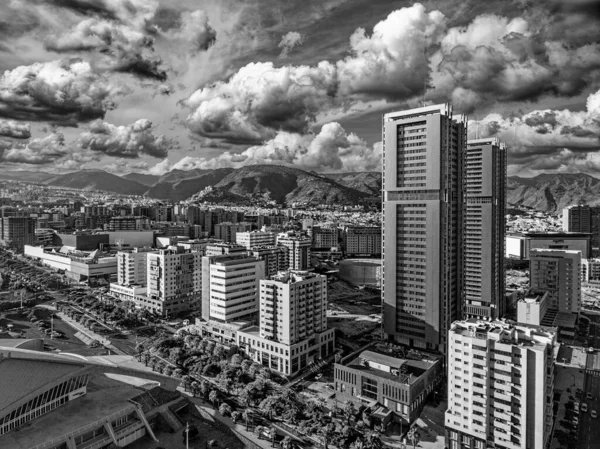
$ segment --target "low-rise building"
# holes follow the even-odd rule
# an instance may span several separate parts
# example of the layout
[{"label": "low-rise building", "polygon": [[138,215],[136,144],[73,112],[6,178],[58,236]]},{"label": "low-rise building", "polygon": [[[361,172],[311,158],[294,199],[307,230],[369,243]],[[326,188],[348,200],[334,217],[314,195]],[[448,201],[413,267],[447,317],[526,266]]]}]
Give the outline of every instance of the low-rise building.
[{"label": "low-rise building", "polygon": [[255,230],[255,231],[236,232],[236,243],[248,249],[256,247],[270,246],[274,246],[276,242],[276,234],[272,232]]}]

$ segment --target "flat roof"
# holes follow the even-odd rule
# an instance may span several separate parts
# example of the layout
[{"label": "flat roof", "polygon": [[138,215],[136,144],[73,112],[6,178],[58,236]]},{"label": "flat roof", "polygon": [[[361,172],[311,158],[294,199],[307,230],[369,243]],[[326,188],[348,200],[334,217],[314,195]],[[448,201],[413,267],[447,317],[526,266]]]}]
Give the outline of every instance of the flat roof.
[{"label": "flat roof", "polygon": [[592,353],[588,353],[587,358],[586,365],[586,369],[590,370],[599,371],[600,371],[600,353],[596,352]]}]

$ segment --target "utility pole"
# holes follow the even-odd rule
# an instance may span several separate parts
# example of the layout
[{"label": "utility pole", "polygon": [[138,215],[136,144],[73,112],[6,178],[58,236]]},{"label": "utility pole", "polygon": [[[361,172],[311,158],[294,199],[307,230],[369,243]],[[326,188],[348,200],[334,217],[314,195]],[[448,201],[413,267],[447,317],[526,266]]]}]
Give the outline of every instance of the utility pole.
[{"label": "utility pole", "polygon": [[51,332],[50,336],[52,340],[53,339],[53,335],[54,331],[53,330],[53,324],[54,316],[52,313],[51,318]]},{"label": "utility pole", "polygon": [[186,436],[186,449],[189,449],[189,422],[186,422],[186,430],[185,428]]}]

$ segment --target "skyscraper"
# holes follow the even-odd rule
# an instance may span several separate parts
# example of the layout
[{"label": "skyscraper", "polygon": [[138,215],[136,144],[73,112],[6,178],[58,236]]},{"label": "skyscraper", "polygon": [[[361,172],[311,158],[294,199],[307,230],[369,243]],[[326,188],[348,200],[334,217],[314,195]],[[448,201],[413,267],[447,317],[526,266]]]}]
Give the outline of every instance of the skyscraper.
[{"label": "skyscraper", "polygon": [[563,210],[562,223],[563,230],[567,232],[572,232],[591,233],[591,240],[592,254],[597,255],[600,251],[600,206],[591,207],[585,204],[567,206]]},{"label": "skyscraper", "polygon": [[506,147],[495,138],[468,141],[464,159],[463,246],[464,250],[463,261],[463,317],[497,319],[505,314],[505,274],[504,265],[505,223],[506,155]]},{"label": "skyscraper", "polygon": [[383,289],[383,331],[390,340],[413,346],[444,351],[450,324],[461,316],[460,299],[462,276],[461,244],[462,231],[463,156],[466,150],[466,120],[464,116],[453,116],[451,104],[443,104],[386,114],[383,119],[384,160],[383,165]]}]

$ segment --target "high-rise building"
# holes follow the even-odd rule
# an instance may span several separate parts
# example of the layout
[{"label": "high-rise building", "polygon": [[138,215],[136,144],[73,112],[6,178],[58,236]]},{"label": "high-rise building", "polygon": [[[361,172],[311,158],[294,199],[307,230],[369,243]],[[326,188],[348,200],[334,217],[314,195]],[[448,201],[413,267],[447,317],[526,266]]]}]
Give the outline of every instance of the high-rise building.
[{"label": "high-rise building", "polygon": [[309,256],[310,248],[312,244],[312,239],[304,234],[292,232],[285,233],[282,233],[277,236],[277,245],[283,246],[288,249],[288,254],[289,268],[293,270],[304,270],[308,268],[310,260]]},{"label": "high-rise building", "polygon": [[223,222],[218,224],[214,225],[214,235],[216,239],[220,239],[226,242],[236,242],[236,237],[237,233],[242,232],[248,232],[252,230],[252,224],[243,222],[239,223]]},{"label": "high-rise building", "polygon": [[162,315],[169,316],[186,311],[196,311],[200,309],[201,305],[202,277],[202,254],[186,250],[180,247],[171,247],[167,249],[160,249],[155,253],[147,253],[147,288],[148,308]]},{"label": "high-rise building", "polygon": [[33,245],[36,240],[35,232],[36,224],[36,219],[28,217],[9,216],[0,219],[0,244],[22,253],[25,245]]},{"label": "high-rise building", "polygon": [[256,318],[258,309],[258,301],[259,281],[264,278],[264,262],[248,255],[246,252],[238,254],[202,257],[202,318],[207,322],[212,321],[220,323],[227,323],[243,321],[251,321]]},{"label": "high-rise building", "polygon": [[322,226],[314,226],[312,229],[312,248],[317,249],[330,249],[338,246],[339,242],[339,230],[337,227],[333,226],[326,227]]},{"label": "high-rise building", "polygon": [[307,272],[289,271],[280,273],[269,280],[260,280],[260,300],[259,325],[250,327],[237,332],[238,345],[255,361],[286,375],[293,375],[333,353],[334,347],[334,329],[327,330],[327,280],[325,276]]},{"label": "high-rise building", "polygon": [[505,217],[506,163],[506,148],[497,138],[468,140],[464,161],[463,244],[464,253],[463,258],[463,318],[489,318],[494,319],[502,317],[505,312],[505,272],[504,267]]},{"label": "high-rise building", "polygon": [[149,248],[135,248],[131,250],[117,252],[117,278],[118,284],[130,286],[133,285],[140,285],[145,286],[147,282],[147,255],[150,253],[156,253],[156,250]]},{"label": "high-rise building", "polygon": [[453,323],[449,333],[448,356],[448,406],[445,416],[446,444],[449,449],[482,449],[490,447],[510,449],[545,449],[551,436],[554,376],[554,348],[556,344],[556,333],[544,327],[510,324],[500,321],[466,320]]},{"label": "high-rise building", "polygon": [[562,224],[563,230],[567,232],[591,233],[591,247],[594,254],[600,253],[600,207],[596,206],[594,207],[584,204],[569,206],[563,209]]},{"label": "high-rise building", "polygon": [[581,255],[579,251],[540,249],[531,249],[530,254],[530,288],[538,290],[545,290],[549,292],[548,303],[548,308],[561,312],[578,314],[581,300]]},{"label": "high-rise building", "polygon": [[249,253],[253,256],[265,262],[265,279],[269,279],[278,273],[278,272],[287,270],[289,266],[288,257],[288,249],[282,246],[258,246],[250,249]]},{"label": "high-rise building", "polygon": [[384,159],[383,164],[383,283],[382,287],[383,305],[383,331],[390,340],[417,347],[445,351],[446,339],[451,323],[461,317],[460,302],[462,275],[462,238],[463,158],[466,148],[467,121],[464,116],[453,116],[451,104],[444,104],[386,114],[383,120]]},{"label": "high-rise building", "polygon": [[276,234],[272,232],[255,230],[253,231],[237,232],[236,237],[236,243],[245,247],[248,249],[255,247],[264,246],[271,246],[275,245],[276,241]]}]

